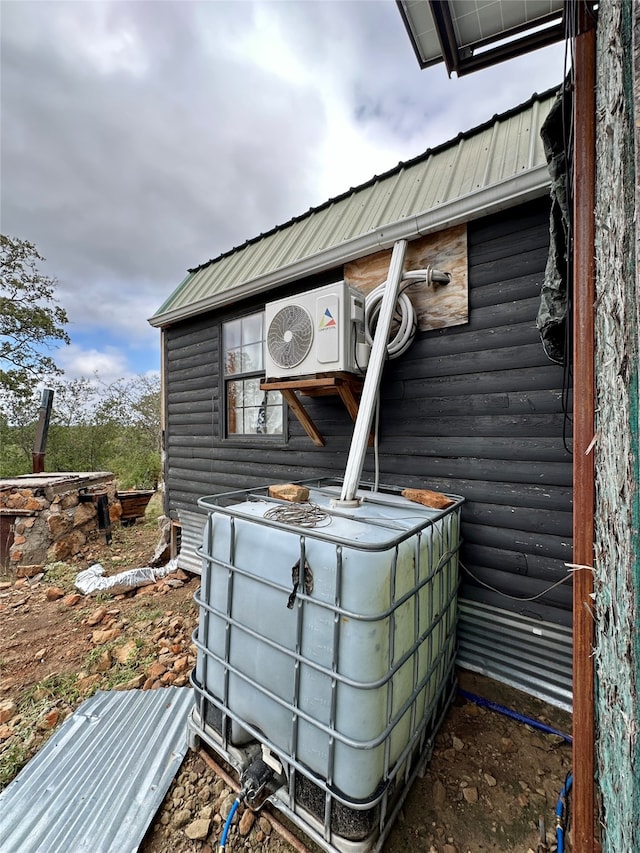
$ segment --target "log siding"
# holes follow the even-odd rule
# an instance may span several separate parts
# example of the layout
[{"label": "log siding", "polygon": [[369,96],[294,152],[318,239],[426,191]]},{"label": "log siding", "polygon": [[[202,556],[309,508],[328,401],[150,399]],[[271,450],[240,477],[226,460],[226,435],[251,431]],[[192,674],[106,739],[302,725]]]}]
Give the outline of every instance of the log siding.
[{"label": "log siding", "polygon": [[[564,445],[570,440],[569,420],[563,410],[563,369],[547,360],[535,325],[539,294],[548,250],[548,201],[544,199],[468,224],[469,323],[421,333],[405,356],[386,365],[381,386],[380,437],[380,483],[439,489],[464,496],[462,562],[478,579],[513,596],[532,597],[567,574],[565,563],[571,561],[572,492],[571,457]],[[224,439],[221,412],[220,328],[225,319],[262,307],[254,300],[233,310],[204,315],[165,330],[166,482],[169,511],[195,510],[198,497],[220,491],[322,476],[343,475],[353,424],[338,398],[305,399],[305,405],[326,440],[325,448],[315,448],[294,417],[289,414],[287,439],[276,442],[256,438]],[[537,601],[515,601],[490,591],[463,573],[463,597],[557,624],[570,625],[571,586],[565,583]],[[363,479],[374,479],[373,452],[367,454]],[[300,282],[300,291],[318,283]],[[343,277],[340,269],[328,281]]]}]

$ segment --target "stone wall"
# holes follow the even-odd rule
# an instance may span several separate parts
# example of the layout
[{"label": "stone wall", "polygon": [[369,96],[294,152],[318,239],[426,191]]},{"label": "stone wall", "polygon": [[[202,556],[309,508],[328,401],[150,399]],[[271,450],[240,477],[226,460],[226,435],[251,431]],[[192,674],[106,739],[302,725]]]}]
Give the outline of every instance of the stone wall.
[{"label": "stone wall", "polygon": [[119,522],[122,510],[113,480],[79,488],[73,482],[53,489],[47,486],[31,485],[27,486],[13,485],[0,488],[0,511],[5,521],[5,529],[12,525],[12,538],[6,550],[4,570],[19,576],[27,576],[38,571],[44,564],[67,559],[77,553],[89,540],[106,535],[99,525],[96,499],[101,493],[107,496],[111,524]]}]

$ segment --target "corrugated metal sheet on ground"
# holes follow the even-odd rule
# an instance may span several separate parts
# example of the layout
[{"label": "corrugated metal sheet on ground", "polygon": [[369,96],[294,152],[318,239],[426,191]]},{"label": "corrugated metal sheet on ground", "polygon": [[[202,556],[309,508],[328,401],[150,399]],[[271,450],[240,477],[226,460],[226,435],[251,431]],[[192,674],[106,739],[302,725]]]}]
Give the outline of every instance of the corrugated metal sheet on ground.
[{"label": "corrugated metal sheet on ground", "polygon": [[137,850],[151,821],[182,762],[187,750],[186,721],[193,702],[193,691],[189,688],[171,688],[145,691],[99,692],[82,704],[0,795],[0,850],[5,853],[124,853]]},{"label": "corrugated metal sheet on ground", "polygon": [[211,307],[207,300],[215,300],[237,287],[339,246],[345,246],[342,262],[351,258],[347,247],[354,240],[439,207],[497,185],[506,185],[530,172],[542,169],[548,181],[540,129],[555,99],[555,92],[535,96],[529,101],[409,161],[400,163],[394,168],[347,192],[192,270],[150,321],[155,325],[162,325],[166,317],[172,319],[190,315],[193,306],[203,305],[202,311]]},{"label": "corrugated metal sheet on ground", "polygon": [[491,677],[568,711],[572,710],[572,632],[570,628],[529,618],[476,602],[460,599],[459,606],[457,665]]}]

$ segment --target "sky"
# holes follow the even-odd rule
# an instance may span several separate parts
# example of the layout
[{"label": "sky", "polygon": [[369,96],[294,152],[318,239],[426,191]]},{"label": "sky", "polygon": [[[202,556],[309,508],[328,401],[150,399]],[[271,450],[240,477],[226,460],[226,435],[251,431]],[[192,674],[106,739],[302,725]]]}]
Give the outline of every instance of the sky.
[{"label": "sky", "polygon": [[443,64],[421,71],[394,0],[149,0],[102,2],[90,0],[0,0],[0,232],[32,242],[46,259],[40,269],[57,280],[56,298],[69,315],[70,346],[58,348],[53,357],[69,379],[98,374],[104,382],[160,370],[160,332],[147,322],[183,279],[189,269],[427,150],[556,85],[563,78],[564,48],[558,45],[459,79],[448,77]]}]

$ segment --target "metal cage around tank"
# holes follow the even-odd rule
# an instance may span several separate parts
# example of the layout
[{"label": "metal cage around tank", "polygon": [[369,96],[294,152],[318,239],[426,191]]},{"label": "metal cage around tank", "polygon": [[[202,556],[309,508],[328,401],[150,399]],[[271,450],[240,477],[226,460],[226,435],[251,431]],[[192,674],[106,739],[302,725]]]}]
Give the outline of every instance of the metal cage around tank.
[{"label": "metal cage around tank", "polygon": [[201,498],[198,504],[208,512],[202,544],[202,584],[195,597],[201,613],[196,633],[197,661],[192,680],[197,699],[189,725],[191,742],[203,741],[240,774],[260,755],[274,768],[268,799],[326,851],[379,851],[414,777],[431,755],[433,738],[454,692],[461,497],[453,496],[446,510],[431,509],[403,498],[398,487],[359,487],[359,506],[348,510],[334,505],[341,481],[321,480],[309,483],[309,502],[324,519],[318,526],[305,527],[302,519],[289,523],[265,516],[270,509],[289,506],[268,496],[268,487]]}]

